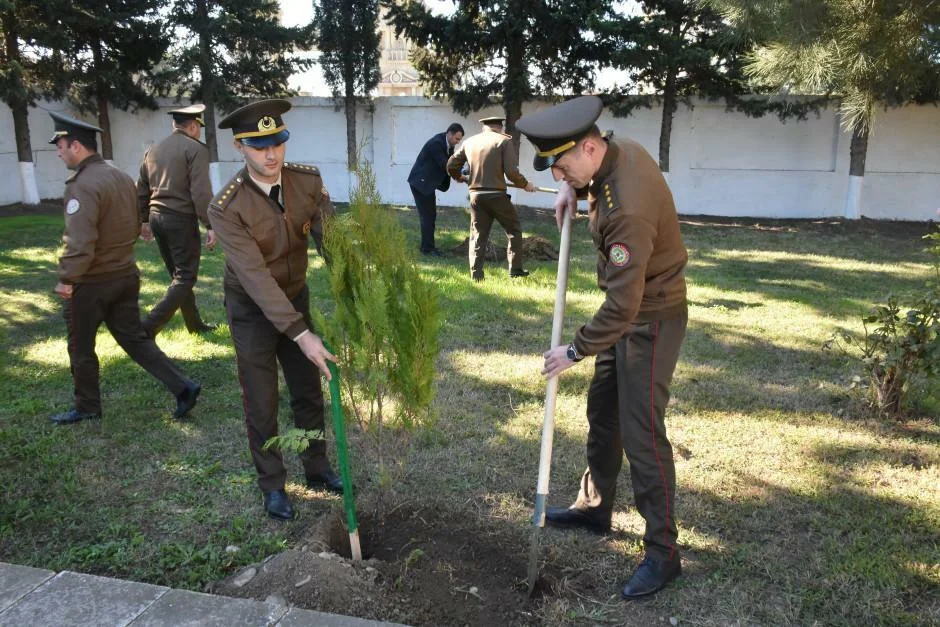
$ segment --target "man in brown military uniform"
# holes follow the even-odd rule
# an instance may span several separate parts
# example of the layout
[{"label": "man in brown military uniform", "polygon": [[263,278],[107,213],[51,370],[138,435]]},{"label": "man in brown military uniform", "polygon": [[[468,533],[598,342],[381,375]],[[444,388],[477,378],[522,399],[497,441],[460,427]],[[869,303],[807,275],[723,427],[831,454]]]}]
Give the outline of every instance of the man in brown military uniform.
[{"label": "man in brown military uniform", "polygon": [[143,322],[144,329],[153,337],[168,323],[176,311],[180,310],[187,328],[193,334],[217,328],[202,321],[196,304],[193,289],[197,279],[200,260],[200,239],[198,221],[207,229],[206,245],[210,250],[216,243],[209,224],[207,211],[212,195],[209,173],[209,150],[199,139],[204,122],[202,116],[205,106],[198,104],[171,111],[174,129],[172,134],[149,149],[145,154],[137,183],[137,196],[145,240],[152,232],[172,281],[164,296],[151,310]]},{"label": "man in brown military uniform", "polygon": [[681,573],[674,508],[675,474],[672,449],[666,434],[664,416],[672,377],[686,329],[687,309],[684,269],[687,261],[673,198],[655,161],[637,142],[602,137],[595,124],[603,105],[596,96],[584,96],[521,118],[516,126],[536,146],[535,170],[551,169],[554,179],[562,181],[555,207],[559,226],[566,210],[574,214],[577,196],[587,195],[591,235],[599,252],[597,266],[598,285],[606,298],[591,320],[577,331],[572,343],[546,351],[543,373],[550,378],[559,374],[587,355],[595,355],[595,370],[587,396],[588,439],[587,448],[588,468],[582,477],[579,495],[570,508],[548,508],[545,520],[556,525],[581,527],[601,532],[609,530],[623,451],[629,462],[636,507],[647,522],[644,538],[646,557],[622,590],[623,598],[641,597],[658,591]]},{"label": "man in brown military uniform", "polygon": [[134,255],[134,245],[140,231],[133,180],[117,168],[108,165],[97,152],[96,127],[57,113],[50,113],[55,123],[55,133],[49,143],[56,145],[59,158],[74,172],[67,180],[64,197],[65,213],[64,251],[59,261],[58,283],[53,290],[64,300],[64,315],[68,331],[68,348],[74,384],[74,407],[67,412],[50,417],[56,424],[68,424],[101,417],[98,358],[95,353],[95,342],[98,329],[103,321],[115,339],[130,357],[166,386],[178,400],[174,416],[181,419],[196,403],[201,387],[186,377],[141,328],[138,305],[139,274]]},{"label": "man in brown military uniform", "polygon": [[[494,219],[505,229],[508,240],[507,254],[510,277],[525,277],[529,274],[522,266],[521,246],[522,236],[519,219],[507,193],[506,179],[529,192],[535,191],[535,187],[518,169],[518,154],[510,136],[503,133],[503,117],[493,116],[480,119],[482,132],[468,139],[447,161],[447,172],[455,180],[468,183],[470,195],[471,230],[469,257],[471,276],[475,281],[482,281],[484,277],[483,265],[485,249]],[[469,164],[469,176],[464,176],[462,170],[465,164]]]},{"label": "man in brown military uniform", "polygon": [[[232,128],[235,147],[245,159],[245,165],[210,203],[209,219],[226,257],[224,280],[225,305],[234,345],[245,410],[249,445],[268,515],[280,519],[292,519],[295,514],[285,491],[286,472],[280,451],[262,449],[266,441],[278,433],[278,361],[289,391],[295,427],[315,431],[324,429],[323,397],[318,369],[329,379],[327,360],[336,361],[312,330],[306,274],[308,262],[308,236],[312,234],[320,249],[323,215],[334,210],[317,168],[283,162],[289,133],[281,117],[292,105],[284,99],[258,101],[234,111],[220,122],[220,128]],[[342,493],[342,482],[329,466],[323,439],[315,439],[301,455],[308,487],[323,487]]]}]

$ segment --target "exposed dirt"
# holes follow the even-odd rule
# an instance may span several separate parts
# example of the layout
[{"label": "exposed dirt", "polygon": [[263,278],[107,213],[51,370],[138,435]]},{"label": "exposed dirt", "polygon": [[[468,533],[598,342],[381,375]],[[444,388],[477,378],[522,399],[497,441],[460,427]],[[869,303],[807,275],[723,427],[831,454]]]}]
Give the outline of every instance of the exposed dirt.
[{"label": "exposed dirt", "polygon": [[16,203],[0,206],[0,218],[5,217],[33,215],[50,215],[61,214],[63,211],[63,203],[61,199],[44,199],[37,205],[24,205],[21,203]]},{"label": "exposed dirt", "polygon": [[[212,593],[265,600],[273,598],[303,608],[414,625],[497,625],[537,623],[535,613],[540,600],[554,592],[559,575],[542,569],[533,599],[528,599],[526,581],[528,543],[519,535],[500,530],[468,526],[464,520],[447,519],[428,509],[414,511],[401,507],[389,515],[383,528],[376,530],[363,525],[359,528],[364,560],[356,563],[349,559],[349,540],[339,511],[325,516],[296,545],[299,549],[285,551],[261,563],[244,569],[210,587]],[[249,577],[253,568],[256,572],[247,583],[239,584]]]},{"label": "exposed dirt", "polygon": [[[558,260],[558,250],[551,242],[540,236],[523,237],[522,244],[522,250],[523,258],[527,260]],[[503,261],[507,259],[507,251],[502,245],[498,246],[494,245],[492,234],[483,251],[484,259],[488,261]],[[446,253],[452,256],[466,258],[469,251],[469,237]]]}]

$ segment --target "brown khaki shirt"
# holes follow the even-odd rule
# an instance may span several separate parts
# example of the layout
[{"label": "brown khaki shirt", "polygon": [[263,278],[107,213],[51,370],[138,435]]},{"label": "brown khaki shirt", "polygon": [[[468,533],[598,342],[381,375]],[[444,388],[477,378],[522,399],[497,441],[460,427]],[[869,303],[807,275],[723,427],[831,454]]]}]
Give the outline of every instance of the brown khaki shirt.
[{"label": "brown khaki shirt", "polygon": [[604,158],[588,189],[590,231],[598,251],[597,274],[599,288],[606,293],[604,302],[589,322],[577,331],[574,342],[576,348],[582,355],[593,355],[612,345],[629,330],[631,323],[673,318],[686,310],[686,287],[684,273],[688,255],[680,233],[678,218],[671,193],[656,163],[643,147],[634,141],[611,138]]},{"label": "brown khaki shirt", "polygon": [[312,233],[317,241],[322,241],[322,217],[335,211],[316,167],[298,164],[285,163],[281,172],[283,209],[254,183],[244,167],[212,200],[209,207],[209,219],[226,259],[223,285],[226,290],[235,290],[250,297],[279,332],[293,338],[308,328],[300,315],[290,301],[299,294],[305,284],[308,261],[308,236]]},{"label": "brown khaki shirt", "polygon": [[97,153],[81,161],[74,173],[67,179],[64,197],[65,230],[63,236],[64,249],[59,260],[58,273],[59,281],[64,284],[72,284],[101,281],[138,273],[133,248],[141,229],[136,206],[134,182],[127,174],[109,164]]},{"label": "brown khaki shirt", "polygon": [[465,163],[469,163],[470,169],[468,187],[471,192],[505,192],[507,188],[505,179],[509,178],[516,186],[524,187],[529,183],[519,170],[518,163],[518,154],[510,136],[486,128],[480,133],[465,140],[461,146],[447,161],[447,172],[454,179],[460,181],[464,180],[461,171]]},{"label": "brown khaki shirt", "polygon": [[210,228],[207,211],[212,195],[209,173],[209,154],[206,145],[177,129],[169,136],[149,149],[145,154],[137,183],[137,200],[142,222],[148,222],[149,211],[163,211],[197,217],[205,227]]}]

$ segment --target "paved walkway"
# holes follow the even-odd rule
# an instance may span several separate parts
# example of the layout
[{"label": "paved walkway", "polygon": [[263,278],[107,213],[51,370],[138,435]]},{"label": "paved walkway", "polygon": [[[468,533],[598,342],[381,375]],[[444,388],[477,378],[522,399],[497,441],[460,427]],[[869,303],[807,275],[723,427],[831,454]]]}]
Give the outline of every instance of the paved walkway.
[{"label": "paved walkway", "polygon": [[205,594],[67,571],[58,572],[8,564],[0,562],[0,626],[20,627],[25,626],[131,626],[135,627],[180,626],[200,626],[236,627],[247,626],[308,627],[369,627],[388,626],[392,624],[295,608],[280,602],[264,602]]}]

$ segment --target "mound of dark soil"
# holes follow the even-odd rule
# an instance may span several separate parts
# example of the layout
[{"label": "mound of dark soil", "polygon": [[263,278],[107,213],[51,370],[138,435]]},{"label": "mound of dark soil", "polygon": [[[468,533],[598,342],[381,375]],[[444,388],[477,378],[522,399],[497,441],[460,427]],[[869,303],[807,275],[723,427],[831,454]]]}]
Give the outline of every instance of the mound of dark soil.
[{"label": "mound of dark soil", "polygon": [[[522,252],[524,260],[558,260],[558,249],[548,240],[539,236],[523,237],[522,246]],[[507,250],[501,246],[494,246],[492,235],[483,252],[485,261],[505,261],[507,257]],[[451,249],[450,255],[466,258],[469,252],[469,237],[463,240],[461,244]]]}]

